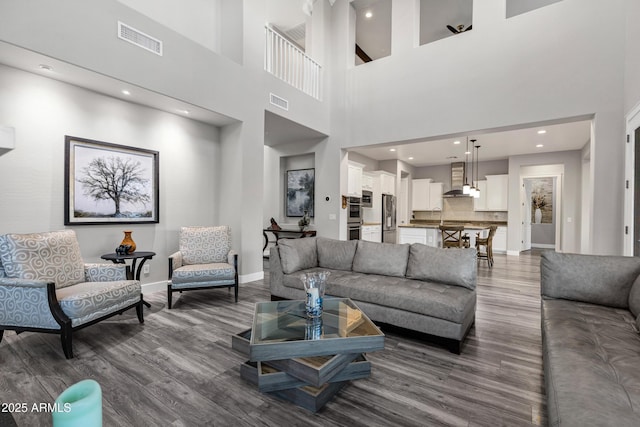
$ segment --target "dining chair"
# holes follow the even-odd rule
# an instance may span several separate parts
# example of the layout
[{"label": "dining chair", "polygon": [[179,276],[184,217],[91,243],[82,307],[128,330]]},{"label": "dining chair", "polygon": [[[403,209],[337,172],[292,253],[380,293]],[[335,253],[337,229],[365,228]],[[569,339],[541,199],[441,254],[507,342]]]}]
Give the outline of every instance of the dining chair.
[{"label": "dining chair", "polygon": [[464,230],[464,226],[440,225],[439,228],[441,232],[442,238],[442,248],[461,248],[465,247],[465,245],[462,234]]},{"label": "dining chair", "polygon": [[[497,225],[490,225],[488,236],[482,239],[480,231],[476,235],[476,246],[477,256],[478,260],[482,259],[486,259],[489,268],[493,268],[492,267],[494,263],[492,249],[492,241],[497,229]],[[482,247],[485,250],[481,250]]]}]

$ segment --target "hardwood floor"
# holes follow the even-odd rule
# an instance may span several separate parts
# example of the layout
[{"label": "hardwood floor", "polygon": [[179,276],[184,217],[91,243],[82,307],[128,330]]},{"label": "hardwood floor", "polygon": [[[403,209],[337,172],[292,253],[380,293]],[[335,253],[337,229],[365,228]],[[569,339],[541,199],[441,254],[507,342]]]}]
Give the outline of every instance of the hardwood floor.
[{"label": "hardwood floor", "polygon": [[[327,425],[370,426],[513,426],[546,425],[546,407],[543,381],[541,351],[539,279],[539,255],[530,252],[519,257],[495,256],[495,266],[490,271],[483,262],[479,268],[477,318],[459,357],[440,346],[387,331],[385,350],[367,355],[372,364],[372,377],[349,384],[316,415],[291,404],[261,393],[240,378],[239,367],[246,358],[231,349],[231,336],[250,327],[254,302],[269,300],[268,286],[262,280],[241,286],[239,303],[233,303],[233,294],[224,289],[176,294],[174,310],[166,310],[166,293],[144,295],[153,308],[145,311],[145,324],[139,326],[134,311],[79,331],[74,337],[74,360],[65,360],[58,335],[6,332],[0,347],[0,402],[28,403],[52,402],[65,388],[85,378],[93,378],[101,384],[103,395],[104,426],[252,426]],[[51,414],[28,412],[13,414],[18,426],[51,426]]]}]

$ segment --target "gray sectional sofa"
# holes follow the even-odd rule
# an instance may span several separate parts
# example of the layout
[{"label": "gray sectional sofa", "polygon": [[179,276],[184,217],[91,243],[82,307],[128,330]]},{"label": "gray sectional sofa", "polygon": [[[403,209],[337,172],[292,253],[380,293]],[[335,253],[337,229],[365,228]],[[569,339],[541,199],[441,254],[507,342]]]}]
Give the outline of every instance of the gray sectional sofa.
[{"label": "gray sectional sofa", "polygon": [[319,237],[283,240],[270,251],[270,287],[272,299],[305,299],[305,292],[300,276],[306,272],[328,269],[331,273],[327,282],[326,295],[351,298],[373,321],[411,330],[441,338],[450,349],[459,354],[462,343],[475,319],[477,270],[476,249],[439,249],[420,244],[394,244],[359,241],[342,241]]},{"label": "gray sectional sofa", "polygon": [[548,251],[541,256],[542,329],[544,374],[548,406],[549,426],[640,426],[640,295],[640,258],[633,257],[564,254]]}]

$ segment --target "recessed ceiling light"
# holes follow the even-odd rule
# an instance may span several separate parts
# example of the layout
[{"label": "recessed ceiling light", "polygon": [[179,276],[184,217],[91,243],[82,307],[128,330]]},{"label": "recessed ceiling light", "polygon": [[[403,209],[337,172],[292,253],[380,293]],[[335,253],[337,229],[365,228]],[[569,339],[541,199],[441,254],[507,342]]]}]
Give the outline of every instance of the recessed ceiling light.
[{"label": "recessed ceiling light", "polygon": [[546,130],[538,130],[537,133],[540,134],[545,134],[546,132]]},{"label": "recessed ceiling light", "polygon": [[537,144],[536,146],[537,148],[541,148],[545,146],[542,144]]},{"label": "recessed ceiling light", "polygon": [[127,95],[127,96],[131,94],[130,91],[129,91],[125,89],[124,88],[121,92],[123,93],[121,94]]},{"label": "recessed ceiling light", "polygon": [[463,154],[468,155],[472,154],[471,153],[470,151],[467,151]]},{"label": "recessed ceiling light", "polygon": [[458,140],[457,140],[453,142],[453,144],[458,145],[462,142]]},{"label": "recessed ceiling light", "polygon": [[373,15],[371,11],[367,11],[365,14],[366,19],[367,18],[371,18]]},{"label": "recessed ceiling light", "polygon": [[177,110],[181,113],[187,115],[191,113],[188,110],[184,109],[179,109],[181,110]]},{"label": "recessed ceiling light", "polygon": [[408,157],[408,160],[412,160],[415,158],[413,157]]},{"label": "recessed ceiling light", "polygon": [[52,71],[53,69],[52,67],[46,64],[40,64],[39,67],[41,70],[46,71]]},{"label": "recessed ceiling light", "polygon": [[397,150],[394,148],[389,149],[390,152],[394,152]]}]

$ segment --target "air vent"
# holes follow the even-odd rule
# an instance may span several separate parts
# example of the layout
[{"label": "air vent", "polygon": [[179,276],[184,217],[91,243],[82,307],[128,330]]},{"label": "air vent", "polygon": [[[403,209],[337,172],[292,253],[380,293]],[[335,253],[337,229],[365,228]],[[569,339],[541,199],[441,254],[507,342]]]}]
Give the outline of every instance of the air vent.
[{"label": "air vent", "polygon": [[288,101],[271,93],[270,94],[270,102],[271,104],[288,111]]},{"label": "air vent", "polygon": [[118,37],[137,46],[161,56],[163,55],[163,45],[161,41],[119,21],[118,24]]}]

